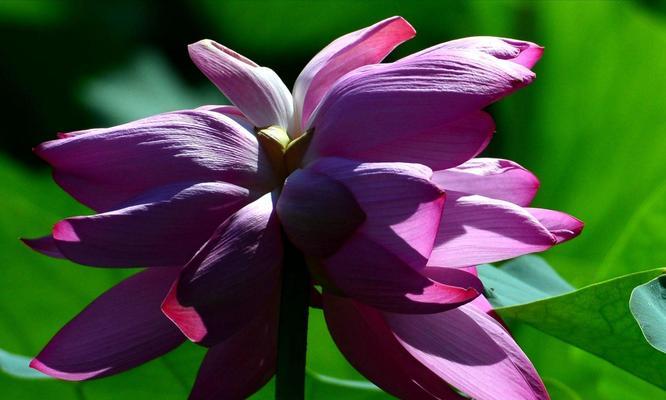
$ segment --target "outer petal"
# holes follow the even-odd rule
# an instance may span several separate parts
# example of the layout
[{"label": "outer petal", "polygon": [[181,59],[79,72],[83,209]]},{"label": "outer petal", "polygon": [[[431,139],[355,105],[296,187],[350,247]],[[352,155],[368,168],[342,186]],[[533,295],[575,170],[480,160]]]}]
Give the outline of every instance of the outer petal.
[{"label": "outer petal", "polygon": [[441,378],[475,399],[485,400],[523,399],[527,400],[550,399],[538,374],[526,356],[504,328],[491,317],[472,305],[465,305],[456,309],[433,315],[384,314],[387,322],[396,338],[413,357]]},{"label": "outer petal", "polygon": [[98,211],[109,211],[152,189],[171,184],[213,181],[223,181],[249,188],[261,190],[271,190],[276,184],[267,159],[261,150],[254,134],[223,114],[209,111],[192,110],[162,114],[108,129],[98,129],[63,139],[42,143],[35,152],[54,167],[54,178],[65,190],[82,203]]},{"label": "outer petal", "polygon": [[475,158],[455,168],[434,172],[432,180],[445,189],[472,195],[476,194],[492,198],[511,202],[521,206],[527,206],[535,196],[539,186],[539,181],[533,174],[515,162],[507,160],[488,158]]},{"label": "outer petal", "polygon": [[[284,191],[285,201],[293,204],[279,203],[278,209],[286,233],[307,254],[322,258],[315,267],[324,286],[378,307],[399,312],[432,312],[450,308],[471,300],[479,293],[480,284],[460,287],[431,279],[422,274],[433,245],[444,200],[444,194],[428,180],[432,171],[420,165],[392,163],[388,164],[359,163],[341,159],[321,159],[287,181]],[[323,253],[311,253],[313,249],[319,250],[318,240],[331,240],[331,233],[319,234],[302,226],[316,226],[319,222],[335,227],[335,246]],[[310,214],[301,216],[294,212],[284,212],[296,208],[294,192],[306,192],[308,187],[317,187],[312,196],[305,201]],[[345,215],[365,215],[365,221],[355,217],[344,221]],[[344,198],[345,201],[330,201],[334,198]],[[337,209],[336,204],[344,204],[343,208]],[[308,231],[312,237],[306,238]]]},{"label": "outer petal", "polygon": [[399,140],[408,141],[415,137],[426,137],[435,136],[446,130],[448,125],[471,113],[476,111],[526,85],[533,80],[534,75],[530,70],[514,63],[498,59],[482,52],[452,49],[441,49],[413,57],[408,57],[390,64],[377,64],[358,68],[338,80],[328,92],[313,115],[310,126],[314,128],[314,135],[305,162],[322,155],[353,158],[357,149],[368,149],[367,140],[371,141],[373,146],[379,144],[378,137],[387,143]]},{"label": "outer petal", "polygon": [[158,265],[184,265],[206,241],[221,222],[252,200],[250,192],[244,188],[221,182],[211,182],[182,187],[163,187],[137,200],[137,202],[121,209],[91,216],[74,217],[63,220],[56,224],[53,230],[53,236],[60,251],[68,258],[78,263],[95,266],[122,267]]},{"label": "outer petal", "polygon": [[583,222],[572,216],[562,212],[552,210],[536,208],[527,208],[528,211],[555,236],[558,244],[569,240],[579,235],[581,232],[584,226]]},{"label": "outer petal", "polygon": [[51,234],[43,237],[32,239],[28,239],[22,238],[21,241],[33,250],[45,255],[56,258],[66,258],[57,246],[54,239]]},{"label": "outer petal", "polygon": [[262,128],[274,125],[287,129],[293,117],[293,107],[291,94],[279,77],[269,68],[259,66],[250,60],[235,52],[211,40],[203,40],[188,46],[191,59],[199,68],[254,125]]},{"label": "outer petal", "polygon": [[58,332],[43,350],[31,363],[31,367],[56,378],[75,381],[101,377],[121,372],[160,356],[181,344],[185,339],[175,326],[159,311],[160,304],[169,287],[178,274],[178,268],[151,268],[129,278],[103,294]]},{"label": "outer petal", "polygon": [[357,302],[328,294],[324,294],[323,308],[329,330],[338,347],[352,365],[367,378],[387,392],[401,399],[433,399],[446,400],[464,398],[457,394],[440,378],[410,355],[394,337],[380,312]]},{"label": "outer petal", "polygon": [[377,63],[384,59],[395,47],[414,36],[416,32],[410,24],[401,17],[392,17],[365,28],[340,37],[321,50],[306,66],[297,79],[294,86],[295,115],[298,126],[305,126],[310,115],[324,95],[334,82],[348,72],[364,65]]},{"label": "outer petal", "polygon": [[272,302],[270,310],[257,317],[247,326],[226,340],[216,345],[209,350],[201,366],[190,396],[190,400],[239,399],[245,399],[258,390],[268,382],[275,372],[277,344],[277,310],[275,306],[280,302]]},{"label": "outer petal", "polygon": [[276,291],[276,285],[279,281],[279,268],[282,262],[282,247],[280,226],[273,209],[273,196],[269,193],[243,208],[224,222],[216,231],[208,242],[184,268],[178,281],[162,306],[164,312],[191,340],[209,345],[229,337],[250,321],[252,317],[265,307]]},{"label": "outer petal", "polygon": [[510,61],[519,64],[528,68],[532,68],[538,61],[541,58],[544,48],[534,43],[519,40],[504,38],[483,36],[477,37],[469,37],[446,42],[422,51],[416,54],[421,54],[445,48],[450,49],[460,49],[480,51],[491,55],[497,58]]},{"label": "outer petal", "polygon": [[512,203],[476,195],[466,195],[449,190],[442,220],[428,265],[443,267],[462,267],[511,258],[521,255],[545,250],[557,243],[556,237],[536,218],[525,209]]}]

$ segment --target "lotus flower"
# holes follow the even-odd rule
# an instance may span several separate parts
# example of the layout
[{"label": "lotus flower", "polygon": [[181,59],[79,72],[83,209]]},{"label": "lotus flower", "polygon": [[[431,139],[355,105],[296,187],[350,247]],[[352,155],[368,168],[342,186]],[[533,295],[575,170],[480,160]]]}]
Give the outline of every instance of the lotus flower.
[{"label": "lotus flower", "polygon": [[396,16],[334,40],[308,63],[290,92],[274,72],[213,41],[203,40],[188,47],[192,60],[234,105],[210,106],[162,114],[114,127],[61,134],[59,139],[41,144],[35,152],[54,167],[54,180],[74,198],[98,214],[64,219],[56,224],[50,236],[25,241],[38,252],[95,267],[148,267],[100,296],[56,334],[30,365],[46,374],[65,380],[83,380],[116,374],[160,356],[189,339],[209,347],[191,394],[191,399],[244,398],[262,387],[275,373],[278,307],[285,245],[295,247],[307,260],[332,336],[344,355],[362,374],[389,393],[403,399],[458,399],[461,392],[475,399],[545,399],[549,396],[531,363],[498,320],[494,319],[473,266],[545,250],[578,235],[582,222],[561,212],[527,207],[539,186],[536,177],[513,161],[477,157],[494,133],[493,119],[481,109],[533,81],[531,68],[542,55],[542,47],[525,41],[479,36],[443,43],[390,63],[380,62],[397,46],[416,34],[405,20]]}]

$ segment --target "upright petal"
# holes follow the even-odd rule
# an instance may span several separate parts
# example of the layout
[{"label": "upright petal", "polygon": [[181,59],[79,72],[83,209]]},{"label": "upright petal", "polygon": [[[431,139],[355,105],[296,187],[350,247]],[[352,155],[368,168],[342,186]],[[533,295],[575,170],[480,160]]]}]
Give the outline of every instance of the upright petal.
[{"label": "upright petal", "polygon": [[58,184],[80,202],[98,211],[108,211],[141,195],[145,192],[165,185],[214,181],[223,181],[255,190],[271,191],[276,183],[268,161],[260,148],[254,133],[247,130],[230,118],[220,113],[202,110],[188,110],[157,115],[116,127],[91,130],[86,133],[43,143],[36,149],[36,153],[54,167],[54,178]]},{"label": "upright petal", "polygon": [[557,243],[556,237],[536,218],[525,209],[512,203],[477,195],[465,195],[457,192],[449,191],[437,237],[428,265],[443,267],[465,267],[482,263],[499,261],[525,254],[546,250]]},{"label": "upright petal", "polygon": [[348,72],[364,65],[377,63],[384,59],[395,47],[414,36],[416,32],[410,24],[401,17],[392,17],[379,22],[373,25],[340,37],[321,50],[305,67],[296,80],[294,87],[295,118],[298,127],[305,126],[310,115],[324,95],[334,82]]},{"label": "upright petal", "polygon": [[184,265],[207,240],[219,225],[234,213],[252,200],[253,195],[245,188],[221,182],[210,182],[184,186],[177,185],[162,187],[145,195],[122,208],[97,215],[68,218],[57,223],[53,230],[53,237],[58,248],[67,258],[81,264],[106,267],[124,267],[158,265]]},{"label": "upright petal", "polygon": [[458,400],[464,398],[457,394],[440,378],[408,353],[393,335],[380,312],[355,301],[325,293],[323,297],[323,310],[329,330],[337,346],[350,363],[369,380],[390,394],[402,399]]},{"label": "upright petal", "polygon": [[250,321],[275,295],[282,259],[282,247],[280,225],[274,212],[272,195],[269,193],[243,208],[223,222],[206,244],[184,268],[179,279],[162,306],[164,312],[191,340],[209,345],[214,344],[231,336]]},{"label": "upright petal", "polygon": [[179,268],[150,268],[127,279],[103,294],[60,330],[32,362],[30,366],[54,378],[76,381],[102,377],[118,373],[134,367],[160,356],[181,344],[186,339],[180,332],[160,311],[160,303],[179,272]]},{"label": "upright petal", "polygon": [[445,170],[437,171],[433,174],[433,181],[446,190],[450,190],[471,195],[475,194],[506,201],[522,206],[528,206],[536,194],[539,184],[538,179],[530,172],[515,162],[507,160],[488,158],[475,158],[457,167]]},{"label": "upright petal", "polygon": [[277,311],[276,306],[280,302],[273,302],[268,310],[257,316],[252,322],[229,338],[211,348],[207,353],[200,368],[189,398],[191,400],[242,399],[247,398],[267,383],[274,374],[276,365],[277,351]]},{"label": "upright petal", "polygon": [[513,39],[485,36],[478,37],[470,37],[449,41],[424,50],[416,54],[421,54],[441,49],[442,48],[472,50],[483,52],[491,55],[499,59],[506,60],[519,64],[527,68],[531,68],[538,62],[542,55],[544,48],[534,43]]},{"label": "upright petal", "polygon": [[288,129],[293,116],[293,106],[291,94],[279,77],[270,69],[259,65],[228,48],[211,40],[202,40],[189,46],[190,57],[197,66],[252,123],[257,127],[263,128],[275,125]]},{"label": "upright petal", "polygon": [[395,337],[408,353],[442,379],[473,398],[479,400],[501,400],[510,399],[543,400],[550,398],[538,374],[527,357],[513,340],[510,335],[499,323],[475,306],[468,304],[452,310],[437,314],[425,315],[415,315],[384,313],[384,317]]},{"label": "upright petal", "polygon": [[453,49],[441,49],[413,57],[408,57],[389,64],[378,64],[361,67],[340,78],[327,93],[312,117],[309,127],[315,130],[305,162],[323,155],[353,158],[357,149],[368,149],[367,140],[372,146],[399,140],[406,142],[415,137],[435,137],[451,123],[478,110],[528,84],[533,80],[534,74],[523,66],[476,51]]}]

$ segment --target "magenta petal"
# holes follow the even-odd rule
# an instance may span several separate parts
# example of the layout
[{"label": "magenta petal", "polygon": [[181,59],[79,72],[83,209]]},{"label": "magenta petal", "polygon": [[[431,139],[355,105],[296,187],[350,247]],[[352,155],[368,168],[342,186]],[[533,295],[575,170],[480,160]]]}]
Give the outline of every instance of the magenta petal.
[{"label": "magenta petal", "polygon": [[66,258],[57,246],[55,241],[52,235],[48,235],[40,238],[30,239],[22,238],[21,241],[33,250],[45,255],[56,258]]},{"label": "magenta petal", "polygon": [[120,267],[159,265],[182,265],[186,263],[224,220],[251,200],[251,195],[247,189],[221,182],[210,182],[184,187],[164,187],[135,200],[137,202],[121,209],[91,216],[75,217],[63,220],[56,224],[53,230],[53,236],[60,251],[68,258],[78,263],[95,266]]},{"label": "magenta petal", "polygon": [[273,196],[269,193],[238,211],[223,223],[199,252],[183,269],[176,288],[165,301],[162,308],[166,315],[183,330],[190,339],[207,344],[215,343],[228,337],[260,311],[276,292],[275,286],[279,279],[279,268],[282,262],[282,247],[280,226],[273,209]]},{"label": "magenta petal", "polygon": [[515,162],[507,160],[488,158],[474,158],[457,167],[434,172],[432,180],[446,190],[450,190],[471,195],[475,194],[506,201],[522,206],[528,206],[536,194],[539,186],[539,181],[533,174]]},{"label": "magenta petal", "polygon": [[100,296],[77,316],[60,330],[32,362],[32,367],[46,374],[60,379],[77,381],[106,376],[121,372],[160,356],[181,344],[185,339],[178,329],[160,312],[160,303],[179,272],[179,268],[150,268],[127,279]]},{"label": "magenta petal", "polygon": [[258,390],[268,382],[275,372],[277,354],[277,310],[275,306],[280,302],[272,302],[270,311],[257,316],[253,321],[232,336],[211,348],[207,353],[200,368],[189,399],[192,400],[237,399],[245,399]]},{"label": "magenta petal", "polygon": [[531,68],[536,64],[543,54],[543,47],[533,43],[519,40],[504,38],[484,36],[470,37],[454,40],[437,45],[416,54],[424,53],[444,48],[474,50],[486,53],[503,60],[507,60],[521,65],[527,68]]},{"label": "magenta petal", "polygon": [[436,241],[428,265],[442,267],[464,267],[489,262],[494,262],[533,252],[543,251],[556,244],[557,240],[528,210],[509,202],[476,195],[464,195],[453,191],[449,191]]},{"label": "magenta petal", "polygon": [[410,355],[394,337],[380,312],[357,302],[328,294],[323,295],[323,308],[329,330],[338,347],[350,363],[369,380],[390,394],[402,399],[423,399],[456,400],[464,398],[457,394],[440,378]]},{"label": "magenta petal", "polygon": [[527,208],[527,210],[545,226],[557,239],[557,243],[561,243],[569,240],[579,235],[584,227],[584,223],[576,218],[572,216],[562,212],[552,210],[536,208]]},{"label": "magenta petal", "polygon": [[415,31],[411,25],[401,17],[391,17],[366,28],[345,35],[335,40],[319,52],[305,67],[297,79],[293,89],[297,123],[304,127],[310,115],[326,92],[336,80],[348,72],[364,65],[378,63],[392,51],[397,46],[415,35]]},{"label": "magenta petal", "polygon": [[323,174],[318,173],[310,169],[294,171],[287,179],[277,204],[276,209],[284,230],[290,241],[309,256],[320,257],[327,257],[335,253],[343,244],[365,220],[365,214],[356,201],[352,193],[341,183]]},{"label": "magenta petal", "polygon": [[274,188],[275,182],[268,161],[260,148],[254,133],[247,130],[230,118],[220,113],[200,110],[189,110],[158,115],[108,129],[96,129],[69,138],[45,142],[36,149],[36,153],[54,167],[54,180],[80,202],[98,211],[108,211],[146,192],[165,185],[217,181],[223,181],[248,188],[266,191]]},{"label": "magenta petal", "polygon": [[269,68],[259,66],[250,60],[218,43],[211,40],[202,40],[188,46],[190,56],[195,64],[256,127],[266,127],[275,125],[287,129],[293,117],[293,107],[291,94],[279,77]]},{"label": "magenta petal", "polygon": [[323,276],[322,281],[323,286],[382,310],[404,313],[433,313],[455,308],[474,299],[482,292],[482,286],[476,278],[478,284],[461,286],[439,282],[426,276],[424,271],[418,271],[387,249],[361,234],[353,236],[334,256],[322,261]]},{"label": "magenta petal", "polygon": [[340,78],[328,92],[311,118],[310,126],[316,130],[305,161],[311,160],[320,155],[346,156],[356,148],[367,148],[366,140],[377,146],[379,137],[385,142],[408,141],[415,137],[435,137],[447,128],[448,124],[474,112],[528,84],[535,78],[530,70],[514,63],[496,58],[482,52],[453,49],[440,49],[416,56],[411,56],[389,64],[378,64],[361,67]]},{"label": "magenta petal", "polygon": [[502,400],[509,399],[548,400],[549,396],[538,374],[527,357],[505,329],[492,318],[472,305],[466,305],[443,313],[428,315],[412,315],[383,313],[396,338],[413,357],[441,378],[473,398],[480,400]]}]

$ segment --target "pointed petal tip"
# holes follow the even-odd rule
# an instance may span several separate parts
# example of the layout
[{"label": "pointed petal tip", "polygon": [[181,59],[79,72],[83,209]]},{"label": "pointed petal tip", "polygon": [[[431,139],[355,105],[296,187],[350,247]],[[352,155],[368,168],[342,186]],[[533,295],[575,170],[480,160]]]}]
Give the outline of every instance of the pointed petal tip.
[{"label": "pointed petal tip", "polygon": [[51,377],[62,380],[75,382],[87,380],[105,372],[105,369],[97,371],[88,372],[82,373],[76,373],[61,371],[48,366],[38,359],[39,355],[31,360],[29,367]]},{"label": "pointed petal tip", "polygon": [[177,298],[177,292],[178,280],[173,285],[160,307],[164,315],[177,326],[180,331],[192,342],[199,343],[205,338],[208,333],[205,325],[201,317],[193,307],[188,307],[181,305]]},{"label": "pointed petal tip", "polygon": [[81,241],[79,237],[74,228],[70,222],[66,220],[61,220],[54,225],[52,233],[53,237],[56,241],[69,242],[79,242]]},{"label": "pointed petal tip", "polygon": [[66,258],[59,249],[56,244],[53,237],[49,235],[50,236],[46,236],[38,238],[18,238],[21,242],[32,250],[45,255],[56,258]]}]

